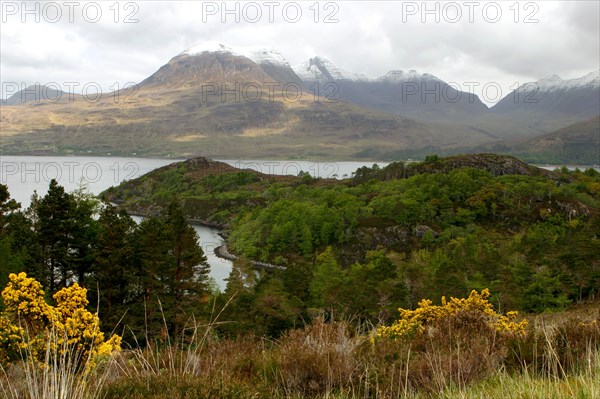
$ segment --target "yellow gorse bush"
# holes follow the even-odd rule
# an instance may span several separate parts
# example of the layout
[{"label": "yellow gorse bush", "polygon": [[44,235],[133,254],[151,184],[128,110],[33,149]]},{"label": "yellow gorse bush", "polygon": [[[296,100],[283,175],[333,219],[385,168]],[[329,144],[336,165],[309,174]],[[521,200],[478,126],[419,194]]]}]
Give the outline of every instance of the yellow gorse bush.
[{"label": "yellow gorse bush", "polygon": [[100,329],[100,322],[97,314],[93,314],[85,308],[89,303],[86,297],[87,289],[80,287],[76,282],[54,294],[55,306],[48,305],[44,298],[44,292],[40,283],[22,272],[18,274],[10,274],[8,286],[1,292],[6,309],[0,316],[0,345],[1,361],[6,362],[16,355],[21,358],[24,353],[35,362],[42,363],[49,360],[45,354],[48,348],[62,356],[66,350],[78,355],[80,360],[86,363],[88,368],[95,365],[98,357],[108,355],[121,349],[121,336],[115,335],[106,341],[103,333]]},{"label": "yellow gorse bush", "polygon": [[40,283],[32,278],[28,278],[26,273],[12,274],[9,275],[9,283],[2,293],[2,297],[6,307],[6,314],[15,315],[29,324],[26,327],[31,328],[39,327],[55,321],[56,317],[56,313],[53,308],[46,303],[44,297],[44,292]]},{"label": "yellow gorse bush", "polygon": [[376,337],[399,338],[412,337],[416,334],[425,332],[428,326],[434,322],[455,317],[461,313],[467,313],[481,317],[498,332],[509,335],[522,336],[526,335],[527,320],[518,321],[518,311],[508,312],[504,315],[497,313],[489,301],[490,293],[488,289],[484,289],[479,293],[473,289],[468,298],[450,298],[449,302],[442,296],[441,305],[434,305],[431,300],[423,299],[415,310],[398,309],[401,317],[390,326],[380,326],[376,332]]}]

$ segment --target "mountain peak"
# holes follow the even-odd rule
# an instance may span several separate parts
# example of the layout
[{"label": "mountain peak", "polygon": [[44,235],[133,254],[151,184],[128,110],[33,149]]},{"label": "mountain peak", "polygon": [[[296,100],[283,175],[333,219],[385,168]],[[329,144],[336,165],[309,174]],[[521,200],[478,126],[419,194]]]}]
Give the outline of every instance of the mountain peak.
[{"label": "mountain peak", "polygon": [[211,53],[233,53],[234,49],[222,43],[212,41],[197,43],[188,48],[178,55],[185,55],[194,56],[202,54],[206,52]]},{"label": "mountain peak", "polygon": [[563,79],[559,76],[555,74],[554,75],[546,76],[539,80],[539,82],[554,82],[563,81]]},{"label": "mountain peak", "polygon": [[[581,77],[572,79],[563,79],[556,75],[545,77],[534,83],[541,90],[546,91],[563,90],[584,87],[600,87],[600,76],[599,71],[593,71]],[[525,86],[531,85],[529,83]]]},{"label": "mountain peak", "polygon": [[[531,124],[532,121],[549,126],[548,131],[555,130],[558,125],[552,125],[552,121],[558,121],[566,115],[581,119],[598,115],[600,97],[598,91],[600,87],[600,78],[597,70],[580,77],[572,79],[563,79],[556,75],[547,76],[537,81],[524,84],[520,86],[514,92],[510,93],[492,107],[493,112],[504,114],[512,114],[512,116]],[[572,122],[577,120],[568,118],[567,122]]]},{"label": "mountain peak", "polygon": [[222,43],[211,41],[195,44],[178,55],[180,56],[197,56],[206,53],[212,53],[231,54],[237,56],[242,56],[247,58],[260,65],[265,64],[279,65],[289,67],[289,64],[283,55],[275,49],[258,46],[241,46],[233,47]]},{"label": "mountain peak", "polygon": [[594,78],[596,79],[600,78],[600,70],[595,70],[584,76],[584,78],[590,78],[590,79]]},{"label": "mountain peak", "polygon": [[591,84],[592,85],[596,86],[600,86],[600,70],[596,70],[589,73],[581,78],[580,79],[582,84],[587,85]]}]

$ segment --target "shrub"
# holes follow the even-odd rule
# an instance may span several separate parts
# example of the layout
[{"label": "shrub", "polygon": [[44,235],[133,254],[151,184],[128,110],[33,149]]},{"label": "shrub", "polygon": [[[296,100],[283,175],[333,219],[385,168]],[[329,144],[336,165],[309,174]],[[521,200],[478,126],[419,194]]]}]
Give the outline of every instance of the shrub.
[{"label": "shrub", "polygon": [[47,350],[63,355],[66,351],[73,354],[88,367],[94,366],[97,358],[108,355],[120,349],[121,337],[116,334],[106,341],[101,330],[98,316],[85,309],[88,304],[86,296],[87,290],[76,283],[55,293],[53,297],[57,306],[50,306],[44,299],[44,292],[39,282],[23,273],[10,274],[8,286],[1,292],[5,305],[5,310],[0,316],[0,360],[5,364],[11,361],[21,359],[26,356],[33,362],[51,366],[55,359],[48,359]]},{"label": "shrub", "polygon": [[554,329],[550,343],[555,351],[556,359],[559,363],[563,372],[567,373],[579,371],[582,366],[585,367],[590,363],[590,355],[600,347],[600,319],[589,321],[582,321],[575,318],[571,318],[561,324]]},{"label": "shrub", "polygon": [[540,375],[560,378],[587,370],[594,361],[593,358],[600,348],[600,316],[590,320],[583,320],[577,317],[566,318],[549,325],[541,324],[531,327],[525,339],[512,341],[509,356],[506,362],[508,369],[518,371],[524,369],[530,370]]},{"label": "shrub", "polygon": [[377,345],[389,340],[405,342],[414,354],[410,360],[410,367],[406,366],[405,384],[411,385],[405,389],[420,387],[426,390],[440,392],[452,385],[462,386],[474,380],[488,376],[496,370],[508,353],[508,340],[525,338],[527,320],[517,321],[518,312],[509,312],[505,315],[496,313],[489,301],[490,292],[486,289],[479,293],[473,290],[468,298],[452,298],[448,301],[443,297],[440,305],[433,305],[430,300],[422,300],[415,310],[399,309],[401,317],[390,326],[382,326],[377,329],[373,342]]},{"label": "shrub", "polygon": [[490,293],[488,289],[484,289],[481,294],[473,290],[468,298],[451,298],[449,302],[442,296],[441,306],[433,305],[431,300],[425,299],[420,302],[418,308],[414,310],[399,309],[400,318],[390,326],[382,326],[377,329],[377,337],[399,338],[410,337],[430,331],[439,321],[456,318],[467,317],[481,318],[488,325],[504,335],[525,335],[526,331],[527,321],[523,320],[517,323],[518,312],[509,312],[505,315],[497,314],[489,301]]}]

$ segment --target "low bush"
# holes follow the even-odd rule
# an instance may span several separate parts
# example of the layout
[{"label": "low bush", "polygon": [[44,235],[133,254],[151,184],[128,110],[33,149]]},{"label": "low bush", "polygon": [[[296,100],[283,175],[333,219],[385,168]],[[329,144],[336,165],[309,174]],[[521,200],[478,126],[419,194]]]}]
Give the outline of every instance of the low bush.
[{"label": "low bush", "polygon": [[112,366],[112,355],[120,350],[121,337],[114,335],[106,341],[100,329],[98,316],[88,311],[87,290],[76,284],[58,291],[54,296],[55,306],[48,305],[44,298],[44,292],[39,282],[23,273],[9,275],[9,283],[2,293],[5,309],[0,316],[0,366],[3,375],[0,376],[1,390],[6,397],[31,399],[62,398],[68,399],[93,398],[98,396]]}]

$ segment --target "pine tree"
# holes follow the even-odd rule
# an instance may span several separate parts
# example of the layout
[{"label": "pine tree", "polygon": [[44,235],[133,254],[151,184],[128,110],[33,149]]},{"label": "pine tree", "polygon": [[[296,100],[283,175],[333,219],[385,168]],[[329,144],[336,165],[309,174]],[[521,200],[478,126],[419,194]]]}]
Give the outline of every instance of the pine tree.
[{"label": "pine tree", "polygon": [[20,204],[15,200],[10,198],[10,194],[6,185],[0,183],[0,237],[4,235],[6,227],[8,223],[9,215],[20,208]]},{"label": "pine tree", "polygon": [[176,343],[188,318],[194,313],[198,314],[198,309],[206,300],[209,292],[208,279],[210,268],[203,251],[198,242],[198,236],[194,228],[189,225],[177,200],[173,200],[167,209],[165,222],[170,240],[170,252],[171,256],[169,269],[170,275],[169,298],[172,303],[171,309],[173,313],[171,317],[172,328],[171,332]]},{"label": "pine tree", "polygon": [[326,307],[330,308],[337,304],[343,280],[342,271],[337,261],[332,247],[327,247],[325,251],[318,256],[316,262],[313,277],[309,289],[312,302],[316,307]]},{"label": "pine tree", "polygon": [[37,204],[36,215],[39,220],[38,238],[42,249],[43,262],[45,266],[46,280],[50,293],[54,293],[59,289],[66,286],[68,281],[72,277],[72,261],[70,252],[73,242],[74,210],[75,206],[72,196],[65,192],[64,188],[58,185],[57,180],[51,179],[48,192]]},{"label": "pine tree", "polygon": [[82,286],[87,286],[86,281],[86,277],[90,272],[93,264],[99,224],[96,218],[99,208],[99,201],[91,194],[87,191],[87,187],[82,185],[76,191],[71,194],[74,202],[72,232],[72,264],[73,272],[78,282]]},{"label": "pine tree", "polygon": [[[92,299],[92,306],[97,305],[105,327],[111,329],[115,327],[119,321],[126,313],[134,289],[133,284],[133,233],[137,225],[125,211],[120,212],[113,206],[107,203],[101,211],[98,221],[99,226],[94,256],[94,262],[91,269],[92,275],[90,286],[90,299]],[[94,303],[94,298],[99,298],[99,304]]]},{"label": "pine tree", "polygon": [[136,266],[134,295],[138,298],[138,306],[132,308],[138,331],[142,325],[145,326],[147,336],[169,336],[178,342],[185,324],[189,319],[203,313],[202,307],[206,303],[208,295],[208,275],[210,267],[198,242],[198,236],[193,227],[189,225],[178,202],[174,200],[168,207],[164,216],[147,218],[142,221],[135,235],[136,255],[137,261]]},{"label": "pine tree", "polygon": [[15,212],[20,208],[20,204],[10,197],[8,189],[6,185],[0,184],[0,288],[4,287],[7,283],[9,274],[18,272],[23,270],[24,266],[23,257],[19,250],[19,246],[10,231],[14,228]]},{"label": "pine tree", "polygon": [[169,238],[163,221],[157,217],[151,217],[143,220],[135,231],[133,240],[135,251],[133,272],[130,276],[133,280],[130,292],[131,296],[131,303],[128,308],[129,322],[128,328],[135,334],[140,341],[150,338],[165,337],[167,333],[164,328],[161,312],[162,301],[167,294],[166,287],[167,266],[169,262],[169,250],[168,246]]},{"label": "pine tree", "polygon": [[255,298],[255,287],[257,284],[257,273],[250,261],[240,258],[233,261],[232,269],[228,278],[226,288],[224,294],[220,296],[220,309],[224,307],[223,311],[222,318],[232,322],[223,324],[219,329],[227,335],[236,335],[245,332],[251,331],[256,327],[252,315]]}]

